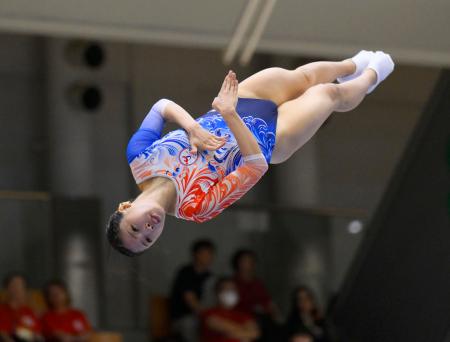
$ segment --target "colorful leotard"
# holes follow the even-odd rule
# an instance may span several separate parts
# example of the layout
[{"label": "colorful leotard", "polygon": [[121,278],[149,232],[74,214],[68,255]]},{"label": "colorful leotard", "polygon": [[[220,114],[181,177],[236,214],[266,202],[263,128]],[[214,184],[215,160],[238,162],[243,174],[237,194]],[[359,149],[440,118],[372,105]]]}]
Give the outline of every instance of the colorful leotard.
[{"label": "colorful leotard", "polygon": [[240,116],[257,140],[262,153],[250,156],[242,157],[236,141],[232,133],[219,113],[212,110],[197,119],[200,125],[213,134],[220,136],[228,136],[228,140],[223,147],[215,151],[200,151],[195,154],[190,153],[189,137],[185,131],[181,129],[170,132],[161,138],[161,133],[164,122],[161,118],[153,115],[154,109],[161,105],[161,100],[154,105],[139,129],[130,140],[127,151],[127,155],[133,176],[137,184],[153,177],[165,177],[170,179],[174,182],[177,192],[177,199],[175,211],[176,217],[199,222],[204,222],[214,217],[241,197],[256,184],[266,171],[275,143],[277,112],[276,104],[267,100],[239,98],[236,109]]}]

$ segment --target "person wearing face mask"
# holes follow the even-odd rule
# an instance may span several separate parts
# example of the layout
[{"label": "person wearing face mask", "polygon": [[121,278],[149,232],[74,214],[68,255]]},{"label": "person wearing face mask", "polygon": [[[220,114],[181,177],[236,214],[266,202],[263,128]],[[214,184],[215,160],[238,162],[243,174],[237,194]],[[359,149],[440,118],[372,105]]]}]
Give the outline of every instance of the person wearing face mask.
[{"label": "person wearing face mask", "polygon": [[244,312],[237,310],[236,306],[239,300],[238,292],[235,284],[232,278],[226,277],[217,280],[216,289],[217,303],[215,307],[205,311],[202,315],[201,334],[201,342],[248,342],[256,340],[260,335],[259,329],[255,321],[252,316]]},{"label": "person wearing face mask", "polygon": [[4,280],[4,288],[6,292],[6,303],[0,306],[0,341],[5,342],[34,342],[41,341],[41,327],[38,319],[30,307],[27,306],[27,284],[24,276],[16,273],[8,275]]}]

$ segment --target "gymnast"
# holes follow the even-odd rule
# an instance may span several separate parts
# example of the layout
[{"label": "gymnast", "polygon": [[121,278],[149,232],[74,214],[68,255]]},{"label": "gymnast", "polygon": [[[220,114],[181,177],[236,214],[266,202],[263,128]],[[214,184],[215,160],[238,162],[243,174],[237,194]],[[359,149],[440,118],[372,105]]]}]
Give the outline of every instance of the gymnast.
[{"label": "gymnast", "polygon": [[[130,139],[127,149],[127,158],[134,178],[141,192],[135,200],[121,203],[111,217],[107,229],[107,238],[115,249],[128,256],[139,255],[155,243],[163,230],[166,213],[181,219],[203,222],[210,220],[239,199],[257,183],[268,169],[268,164],[278,164],[284,162],[313,136],[332,112],[346,112],[353,109],[393,71],[394,64],[390,56],[380,51],[375,52],[362,50],[352,58],[337,62],[315,62],[290,70],[275,67],[262,70],[239,83],[234,72],[229,71],[209,112],[195,119],[179,105],[167,99],[162,99],[155,103],[137,131]],[[173,122],[182,127],[161,137],[165,121]]]}]

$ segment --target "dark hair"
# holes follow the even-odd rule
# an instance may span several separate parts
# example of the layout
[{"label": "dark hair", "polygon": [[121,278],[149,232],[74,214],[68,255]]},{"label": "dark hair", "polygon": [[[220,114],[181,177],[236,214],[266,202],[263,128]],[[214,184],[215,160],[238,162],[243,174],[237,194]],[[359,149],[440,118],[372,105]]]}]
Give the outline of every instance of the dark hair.
[{"label": "dark hair", "polygon": [[53,287],[58,287],[64,291],[66,295],[67,300],[67,304],[70,305],[71,303],[71,298],[67,286],[65,282],[59,279],[54,279],[48,282],[47,282],[44,288],[43,294],[48,307],[52,308],[52,306],[50,302],[50,287],[55,286]]},{"label": "dark hair", "polygon": [[294,289],[292,293],[291,300],[291,312],[290,317],[300,317],[300,313],[298,307],[298,292],[303,291],[307,293],[313,303],[314,308],[312,313],[315,319],[319,319],[319,308],[317,304],[316,296],[311,288],[305,285],[301,285]]},{"label": "dark hair", "polygon": [[213,252],[215,251],[215,246],[213,242],[211,240],[207,239],[201,239],[194,241],[194,242],[191,246],[191,252],[194,256],[196,254],[200,251],[204,249],[207,249]]},{"label": "dark hair", "polygon": [[25,276],[22,273],[18,272],[11,272],[4,277],[3,280],[2,285],[3,283],[3,288],[6,289],[10,284],[14,278],[21,278],[24,282],[26,287],[27,285],[27,280]]},{"label": "dark hair", "polygon": [[234,284],[235,284],[235,282],[233,278],[228,276],[221,276],[216,282],[214,286],[215,293],[218,294],[222,288],[224,284],[230,282]]},{"label": "dark hair", "polygon": [[234,254],[231,260],[231,264],[232,268],[235,272],[238,271],[239,265],[240,262],[242,258],[247,256],[252,257],[255,262],[257,261],[257,256],[255,252],[249,249],[238,249]]},{"label": "dark hair", "polygon": [[123,254],[129,257],[134,257],[139,255],[144,252],[139,252],[137,253],[132,251],[124,246],[122,241],[119,236],[120,228],[120,224],[123,218],[123,213],[119,212],[120,211],[115,211],[111,216],[108,223],[106,231],[106,235],[109,242],[114,249]]}]

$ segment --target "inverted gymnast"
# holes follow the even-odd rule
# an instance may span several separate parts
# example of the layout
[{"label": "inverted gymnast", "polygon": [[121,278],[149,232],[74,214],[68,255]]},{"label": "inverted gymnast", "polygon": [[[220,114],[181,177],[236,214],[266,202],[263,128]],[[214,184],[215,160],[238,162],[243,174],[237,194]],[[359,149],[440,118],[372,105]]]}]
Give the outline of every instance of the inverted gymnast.
[{"label": "inverted gymnast", "polygon": [[[152,246],[163,231],[166,213],[181,219],[203,222],[210,220],[240,198],[257,183],[268,169],[268,164],[278,164],[284,162],[313,136],[332,112],[346,112],[353,109],[393,71],[394,63],[388,54],[363,50],[350,59],[338,62],[316,62],[304,65],[294,70],[271,68],[260,71],[239,83],[234,72],[230,71],[226,76],[219,92],[212,103],[212,110],[195,120],[179,105],[167,99],[162,99],[155,103],[137,131],[130,140],[127,149],[127,157],[132,173],[141,193],[134,201],[121,202],[111,217],[107,229],[107,238],[115,249],[128,256],[136,256]],[[160,137],[165,121],[173,122],[183,127]],[[337,80],[339,84],[330,83]]]}]

